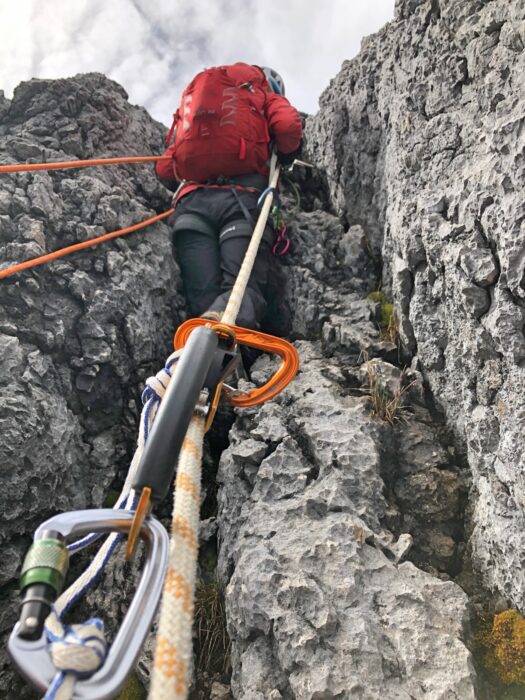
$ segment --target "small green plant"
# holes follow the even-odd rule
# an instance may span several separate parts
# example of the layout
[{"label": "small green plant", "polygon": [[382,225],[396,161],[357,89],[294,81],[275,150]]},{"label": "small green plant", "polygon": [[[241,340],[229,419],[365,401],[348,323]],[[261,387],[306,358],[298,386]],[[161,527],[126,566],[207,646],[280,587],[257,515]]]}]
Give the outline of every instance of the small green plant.
[{"label": "small green plant", "polygon": [[207,674],[228,672],[230,662],[230,652],[231,644],[226,627],[226,617],[223,586],[215,579],[209,582],[201,581],[197,583],[195,599],[195,628],[197,637],[196,650],[196,661],[198,670]]},{"label": "small green plant", "polygon": [[147,695],[146,691],[139,681],[136,675],[134,673],[129,679],[127,683],[117,700],[146,700]]},{"label": "small green plant", "polygon": [[397,346],[399,346],[399,322],[397,317],[395,313],[392,313],[389,319],[388,324],[385,329],[381,331],[381,337],[382,339],[392,343]]},{"label": "small green plant", "polygon": [[399,340],[399,325],[397,317],[394,310],[394,305],[386,297],[382,291],[375,291],[368,294],[367,298],[379,305],[380,312],[379,325],[381,340],[388,341],[398,346]]},{"label": "small green plant", "polygon": [[408,384],[404,385],[404,381],[406,374],[405,370],[401,371],[398,387],[392,392],[383,382],[373,361],[369,361],[366,366],[368,383],[368,391],[372,404],[372,413],[392,425],[397,421],[403,421],[408,408],[404,403],[404,397],[414,383],[414,380]]}]

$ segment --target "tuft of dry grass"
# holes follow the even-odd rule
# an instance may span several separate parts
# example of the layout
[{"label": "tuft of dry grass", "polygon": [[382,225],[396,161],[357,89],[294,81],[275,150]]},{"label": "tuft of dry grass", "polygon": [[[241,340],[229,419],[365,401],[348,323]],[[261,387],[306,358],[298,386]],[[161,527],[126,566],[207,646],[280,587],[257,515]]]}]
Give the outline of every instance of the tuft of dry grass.
[{"label": "tuft of dry grass", "polygon": [[392,393],[388,387],[384,384],[375,366],[375,362],[368,362],[367,367],[368,391],[372,404],[372,413],[378,417],[392,425],[396,422],[406,420],[405,413],[409,410],[403,401],[406,394],[414,384],[415,380],[404,386],[404,380],[406,373],[404,369],[401,374],[398,388]]},{"label": "tuft of dry grass", "polygon": [[387,325],[385,327],[381,327],[380,332],[380,339],[389,342],[395,345],[399,348],[400,343],[399,328],[399,322],[397,316],[393,310],[389,317]]},{"label": "tuft of dry grass", "polygon": [[230,658],[231,644],[226,627],[226,617],[223,586],[215,579],[209,582],[201,581],[197,583],[195,598],[196,663],[199,671],[209,674],[216,673],[227,673],[230,665]]}]

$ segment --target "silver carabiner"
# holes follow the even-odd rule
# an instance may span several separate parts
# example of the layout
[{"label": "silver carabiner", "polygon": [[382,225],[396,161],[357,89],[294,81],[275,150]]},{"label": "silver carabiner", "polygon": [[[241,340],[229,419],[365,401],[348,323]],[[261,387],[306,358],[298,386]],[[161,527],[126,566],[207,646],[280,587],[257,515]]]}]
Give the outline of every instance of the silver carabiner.
[{"label": "silver carabiner", "polygon": [[[76,681],[73,698],[75,700],[109,700],[119,694],[136,662],[151,626],[159,603],[168,562],[169,548],[169,537],[161,523],[152,517],[148,517],[143,523],[139,534],[145,543],[146,559],[143,571],[133,599],[102,667],[89,678]],[[81,537],[90,533],[128,533],[134,518],[134,512],[112,509],[100,509],[69,512],[55,516],[41,525],[35,533],[34,538],[35,543],[44,539],[52,532],[64,538]],[[56,674],[49,652],[45,632],[37,639],[33,641],[19,637],[20,621],[12,631],[8,644],[9,654],[21,673],[41,691],[46,692]]]}]

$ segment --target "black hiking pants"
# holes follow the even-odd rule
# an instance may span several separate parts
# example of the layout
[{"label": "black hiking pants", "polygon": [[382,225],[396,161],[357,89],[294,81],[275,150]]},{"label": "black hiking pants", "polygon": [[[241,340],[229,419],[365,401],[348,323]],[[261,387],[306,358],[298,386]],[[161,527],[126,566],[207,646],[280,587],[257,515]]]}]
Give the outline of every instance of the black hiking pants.
[{"label": "black hiking pants", "polygon": [[[237,190],[237,196],[228,188],[208,188],[195,190],[186,195],[177,203],[174,215],[173,240],[176,259],[180,267],[185,295],[189,312],[193,316],[199,316],[207,310],[223,313],[248,246],[258,214],[257,207],[258,193],[247,190]],[[273,227],[268,222],[237,320],[237,325],[258,330],[266,312],[268,279],[272,258],[271,247],[274,237]],[[254,186],[261,190],[266,186],[266,178],[255,175],[258,179]],[[247,220],[246,211],[250,215],[254,225]]]}]

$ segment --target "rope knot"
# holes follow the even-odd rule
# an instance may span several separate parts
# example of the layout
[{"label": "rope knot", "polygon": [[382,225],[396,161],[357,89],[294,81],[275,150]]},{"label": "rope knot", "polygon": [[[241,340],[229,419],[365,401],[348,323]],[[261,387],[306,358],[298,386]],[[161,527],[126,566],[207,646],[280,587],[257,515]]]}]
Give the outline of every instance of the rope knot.
[{"label": "rope knot", "polygon": [[172,367],[179,359],[181,352],[177,351],[169,357],[164,368],[159,371],[156,375],[148,378],[145,383],[146,385],[142,393],[142,401],[144,405],[151,399],[162,400],[172,375]]},{"label": "rope knot", "polygon": [[146,380],[146,385],[142,393],[142,401],[145,408],[142,415],[141,422],[141,428],[139,434],[139,447],[142,448],[148,438],[150,429],[161,401],[166,391],[172,375],[172,369],[174,365],[178,360],[181,354],[181,349],[171,354],[167,360],[165,367],[154,376],[150,377]]},{"label": "rope knot", "polygon": [[162,371],[155,376],[149,377],[146,381],[146,385],[143,391],[142,396],[142,401],[144,405],[151,399],[157,400],[161,400],[166,390],[166,385],[162,382],[160,377],[158,376],[162,374]]},{"label": "rope knot", "polygon": [[55,668],[61,672],[74,674],[77,678],[88,677],[100,668],[104,662],[107,652],[107,644],[104,638],[103,623],[99,618],[92,618],[81,624],[69,625],[64,627],[63,636],[53,636],[49,649]]}]

